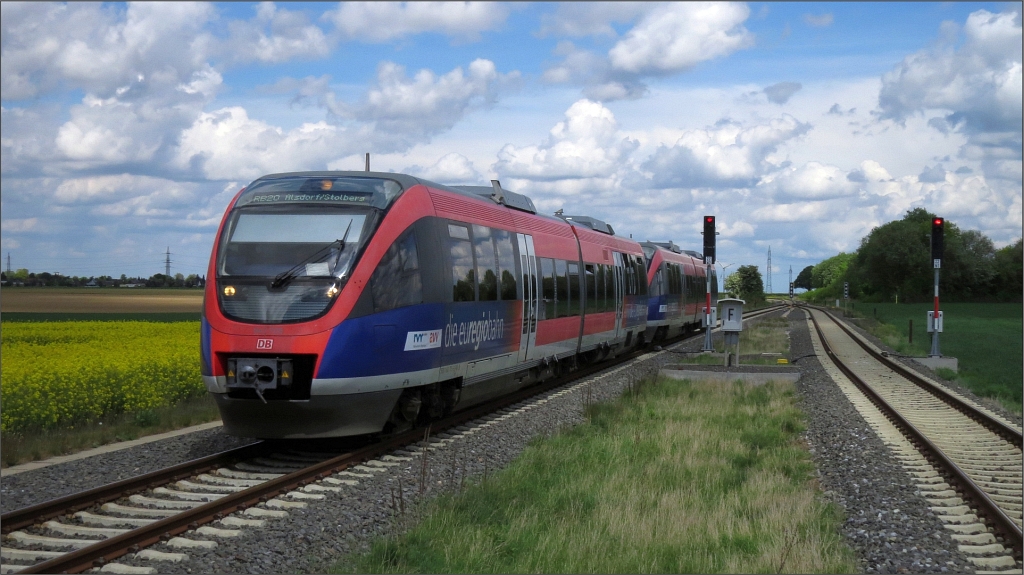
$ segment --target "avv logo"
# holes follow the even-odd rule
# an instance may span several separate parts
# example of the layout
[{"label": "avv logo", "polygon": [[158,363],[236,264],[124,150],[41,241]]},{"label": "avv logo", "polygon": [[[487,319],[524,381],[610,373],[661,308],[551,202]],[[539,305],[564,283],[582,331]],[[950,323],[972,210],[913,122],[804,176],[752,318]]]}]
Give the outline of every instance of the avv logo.
[{"label": "avv logo", "polygon": [[408,332],[404,349],[405,351],[437,348],[441,347],[441,342],[442,330],[437,330]]}]

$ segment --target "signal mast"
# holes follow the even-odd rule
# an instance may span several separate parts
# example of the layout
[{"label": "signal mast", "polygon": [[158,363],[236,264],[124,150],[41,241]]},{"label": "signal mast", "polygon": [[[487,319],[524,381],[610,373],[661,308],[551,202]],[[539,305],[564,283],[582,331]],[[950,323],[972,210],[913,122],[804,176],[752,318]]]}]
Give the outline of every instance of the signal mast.
[{"label": "signal mast", "polygon": [[939,280],[943,251],[944,218],[934,217],[931,223],[931,251],[934,273],[934,310],[929,312],[927,326],[932,335],[930,357],[941,357],[939,342],[939,334],[943,328],[942,313],[939,309]]}]

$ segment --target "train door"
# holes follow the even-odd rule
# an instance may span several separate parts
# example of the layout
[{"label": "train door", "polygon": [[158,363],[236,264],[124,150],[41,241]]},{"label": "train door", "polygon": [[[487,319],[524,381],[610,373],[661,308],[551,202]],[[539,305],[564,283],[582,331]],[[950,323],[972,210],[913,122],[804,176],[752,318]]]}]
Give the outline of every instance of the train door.
[{"label": "train door", "polygon": [[625,331],[623,323],[624,277],[623,271],[624,271],[622,254],[618,252],[613,252],[613,275],[615,311],[615,340],[625,336]]},{"label": "train door", "polygon": [[534,244],[532,236],[518,233],[518,240],[523,283],[523,302],[521,336],[519,351],[519,363],[536,357],[535,347],[536,341],[539,298],[537,276],[537,261],[534,255]]}]

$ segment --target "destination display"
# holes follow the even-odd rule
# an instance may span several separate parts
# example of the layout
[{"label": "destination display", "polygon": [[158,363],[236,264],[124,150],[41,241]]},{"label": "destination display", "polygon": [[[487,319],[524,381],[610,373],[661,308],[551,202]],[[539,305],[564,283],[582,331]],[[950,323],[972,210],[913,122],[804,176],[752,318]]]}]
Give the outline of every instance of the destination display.
[{"label": "destination display", "polygon": [[247,204],[262,203],[288,203],[321,202],[358,204],[369,204],[373,197],[373,193],[330,191],[324,192],[292,192],[288,193],[266,192],[257,192],[248,198]]}]

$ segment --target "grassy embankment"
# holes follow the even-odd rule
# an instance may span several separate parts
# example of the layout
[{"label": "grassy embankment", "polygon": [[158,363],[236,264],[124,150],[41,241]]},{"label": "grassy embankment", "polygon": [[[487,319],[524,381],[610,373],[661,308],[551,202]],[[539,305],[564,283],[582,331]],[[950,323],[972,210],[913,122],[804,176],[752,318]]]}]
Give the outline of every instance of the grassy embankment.
[{"label": "grassy embankment", "polygon": [[[1024,340],[1022,336],[1024,305],[1017,303],[943,303],[944,330],[940,335],[940,351],[944,356],[957,357],[960,373],[944,370],[939,373],[948,379],[954,379],[980,396],[995,399],[1012,412],[1020,414],[1022,410],[1022,383],[1024,376]],[[932,304],[865,303],[856,305],[854,315],[865,318],[860,324],[899,353],[914,356],[927,356],[931,348],[931,334],[926,332],[927,312],[932,309]],[[910,343],[909,320],[913,321],[913,343]]]},{"label": "grassy embankment", "polygon": [[426,506],[425,519],[404,535],[376,542],[368,554],[336,567],[338,572],[500,573],[505,572],[800,572],[853,572],[854,559],[837,534],[842,519],[837,509],[820,501],[812,481],[810,456],[796,441],[801,425],[789,386],[704,383],[664,380],[644,388],[638,396],[591,408],[589,423],[530,446],[511,467],[466,490],[461,496],[444,496]]},{"label": "grassy embankment", "polygon": [[[199,290],[51,288],[4,288],[0,301],[2,317],[4,419],[23,422],[5,426],[0,438],[1,465],[7,466],[212,421],[219,418],[216,408],[198,380],[198,322],[201,294]],[[105,325],[95,321],[137,321],[148,322],[125,333],[121,324]],[[160,394],[139,392],[155,385],[165,394],[163,401],[148,401]],[[81,402],[68,402],[68,396],[86,390]],[[119,341],[108,338],[113,331],[121,332]],[[169,324],[166,329],[148,324],[154,323]],[[195,323],[194,329],[177,322]],[[27,332],[25,322],[36,324]]]},{"label": "grassy embankment", "polygon": [[[789,349],[789,340],[785,330],[789,321],[779,317],[744,321],[743,328],[739,337],[739,347],[741,355],[746,356],[757,354],[780,354],[785,355]],[[681,356],[680,363],[703,365],[720,365],[724,363],[723,358],[707,354],[694,353]],[[777,358],[773,356],[767,356],[762,358],[750,359],[744,359],[741,364],[752,365],[777,365]],[[716,353],[723,353],[727,350],[723,339],[716,339],[714,343]],[[735,347],[730,345],[728,351],[735,354]]]},{"label": "grassy embankment", "polygon": [[368,554],[349,558],[335,567],[335,572],[499,573],[504,572],[698,572],[703,573],[854,572],[854,556],[837,535],[842,519],[839,509],[821,500],[812,476],[813,463],[798,438],[803,425],[791,384],[746,385],[737,383],[660,380],[643,385],[613,403],[590,406],[587,423],[533,444],[507,468],[458,494],[444,495],[422,506],[422,520],[402,535],[377,540]]}]

